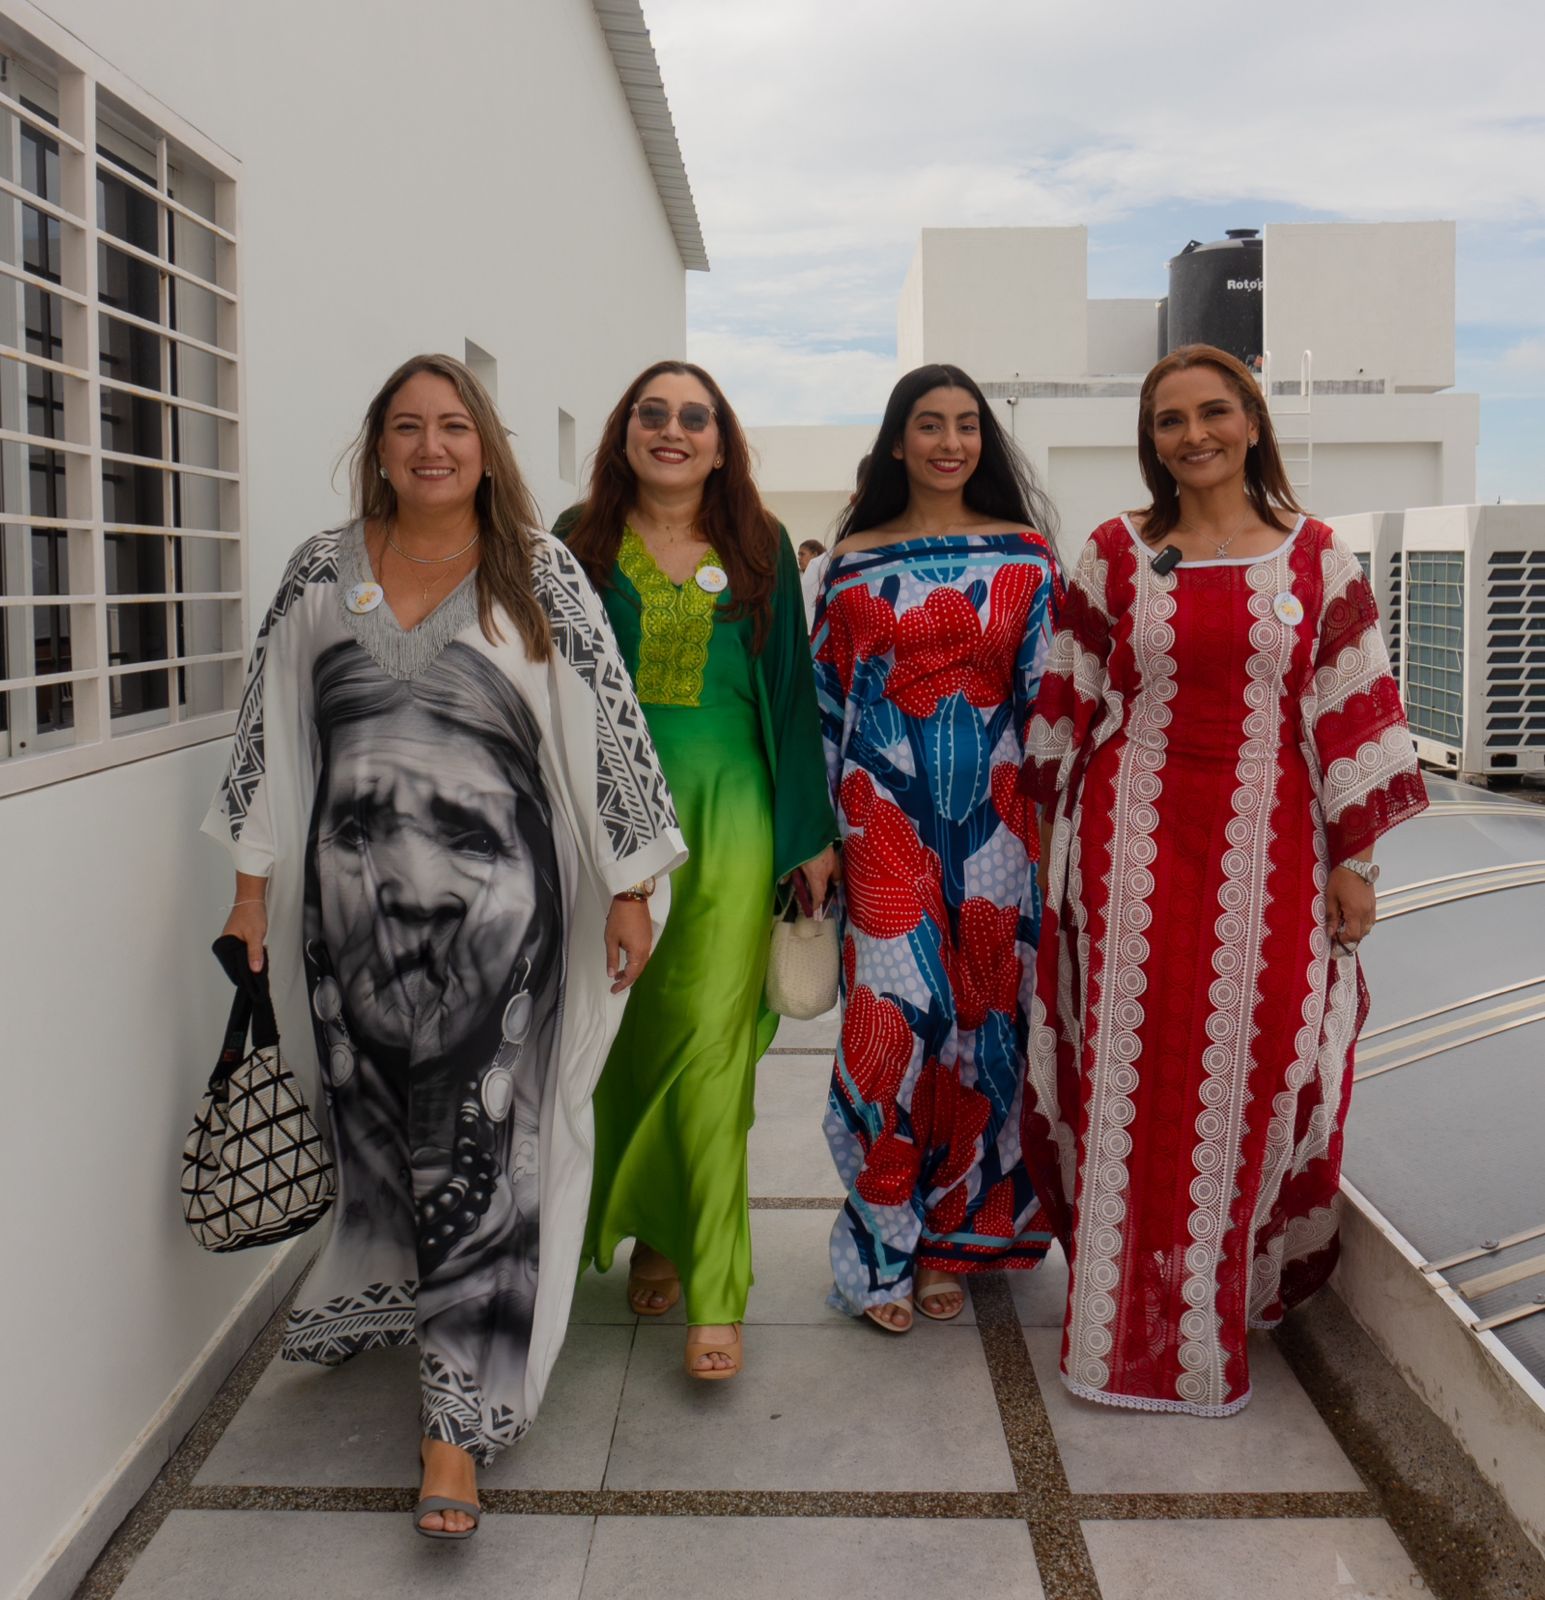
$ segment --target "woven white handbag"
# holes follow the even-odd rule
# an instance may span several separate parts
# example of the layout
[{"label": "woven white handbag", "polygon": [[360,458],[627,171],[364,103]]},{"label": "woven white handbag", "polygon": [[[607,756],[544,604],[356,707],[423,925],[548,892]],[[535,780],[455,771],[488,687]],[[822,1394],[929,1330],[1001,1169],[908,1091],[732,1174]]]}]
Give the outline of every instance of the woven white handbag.
[{"label": "woven white handbag", "polygon": [[836,918],[805,916],[792,901],[787,909],[774,920],[765,989],[766,1004],[771,1011],[795,1020],[810,1020],[832,1009],[837,1003],[840,955]]},{"label": "woven white handbag", "polygon": [[226,935],[215,944],[215,954],[237,988],[224,1046],[184,1148],[181,1186],[185,1220],[196,1241],[207,1250],[222,1252],[274,1243],[305,1231],[327,1211],[335,1196],[334,1168],[297,1083],[281,1059],[276,1021],[266,973],[251,973],[243,940]]}]

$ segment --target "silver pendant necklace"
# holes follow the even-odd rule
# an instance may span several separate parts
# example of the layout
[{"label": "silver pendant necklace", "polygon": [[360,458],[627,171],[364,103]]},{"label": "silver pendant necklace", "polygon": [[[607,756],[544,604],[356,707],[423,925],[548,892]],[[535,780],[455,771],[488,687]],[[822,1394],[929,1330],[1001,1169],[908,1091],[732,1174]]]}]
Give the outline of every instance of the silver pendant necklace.
[{"label": "silver pendant necklace", "polygon": [[1214,543],[1214,558],[1221,557],[1250,522],[1251,517],[1249,513],[1227,538],[1219,542],[1210,534],[1183,524],[1178,525],[1182,530],[1210,540]]}]

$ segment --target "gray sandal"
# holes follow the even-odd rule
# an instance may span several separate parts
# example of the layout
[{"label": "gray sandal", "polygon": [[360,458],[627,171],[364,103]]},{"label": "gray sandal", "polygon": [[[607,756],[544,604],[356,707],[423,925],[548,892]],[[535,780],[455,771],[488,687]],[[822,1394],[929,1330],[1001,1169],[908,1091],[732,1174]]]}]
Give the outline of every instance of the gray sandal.
[{"label": "gray sandal", "polygon": [[[433,1539],[460,1540],[470,1538],[480,1527],[481,1511],[479,1505],[443,1496],[428,1496],[418,1502],[413,1511],[414,1527],[419,1534]],[[421,1517],[434,1513],[443,1513],[449,1511],[459,1511],[473,1518],[473,1527],[455,1532],[442,1529],[431,1530],[422,1525]]]}]

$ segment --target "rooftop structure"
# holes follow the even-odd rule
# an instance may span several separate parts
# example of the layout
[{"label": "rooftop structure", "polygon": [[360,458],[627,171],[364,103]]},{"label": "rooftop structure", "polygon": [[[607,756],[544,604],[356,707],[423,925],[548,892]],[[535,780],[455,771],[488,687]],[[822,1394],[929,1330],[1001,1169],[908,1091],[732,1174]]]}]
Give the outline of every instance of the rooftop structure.
[{"label": "rooftop structure", "polygon": [[[1454,227],[1449,222],[1370,224],[1276,224],[1263,230],[1260,278],[1246,280],[1260,297],[1262,367],[1296,492],[1320,516],[1474,500],[1478,397],[1446,392],[1454,379]],[[1137,398],[1142,377],[1160,354],[1163,299],[1089,299],[1086,228],[924,229],[898,301],[898,371],[935,360],[958,364],[972,374],[1049,489],[1061,517],[1060,548],[1071,560],[1090,531],[1112,513],[1147,501],[1136,459]],[[752,428],[764,494],[797,539],[827,537],[851,490],[853,469],[874,438],[872,426]]]}]

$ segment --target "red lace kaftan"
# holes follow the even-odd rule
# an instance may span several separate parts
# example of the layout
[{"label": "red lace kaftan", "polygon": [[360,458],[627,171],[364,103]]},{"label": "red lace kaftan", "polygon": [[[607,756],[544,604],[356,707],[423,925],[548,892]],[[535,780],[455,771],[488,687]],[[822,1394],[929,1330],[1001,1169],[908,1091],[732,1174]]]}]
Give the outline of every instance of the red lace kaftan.
[{"label": "red lace kaftan", "polygon": [[1368,584],[1356,559],[1325,525],[1307,519],[1268,557],[1184,564],[1161,577],[1126,519],[1114,519],[1090,536],[1063,608],[1030,735],[1024,780],[1055,821],[1031,1031],[1024,1146],[1036,1191],[1049,1210],[1072,1263],[1061,1372],[1075,1394],[1119,1405],[1224,1416],[1248,1401],[1247,1328],[1272,1324],[1327,1277],[1335,1261],[1337,1188],[1354,1042],[1367,1009],[1356,957],[1334,957],[1322,924],[1327,870],[1427,804]]}]

